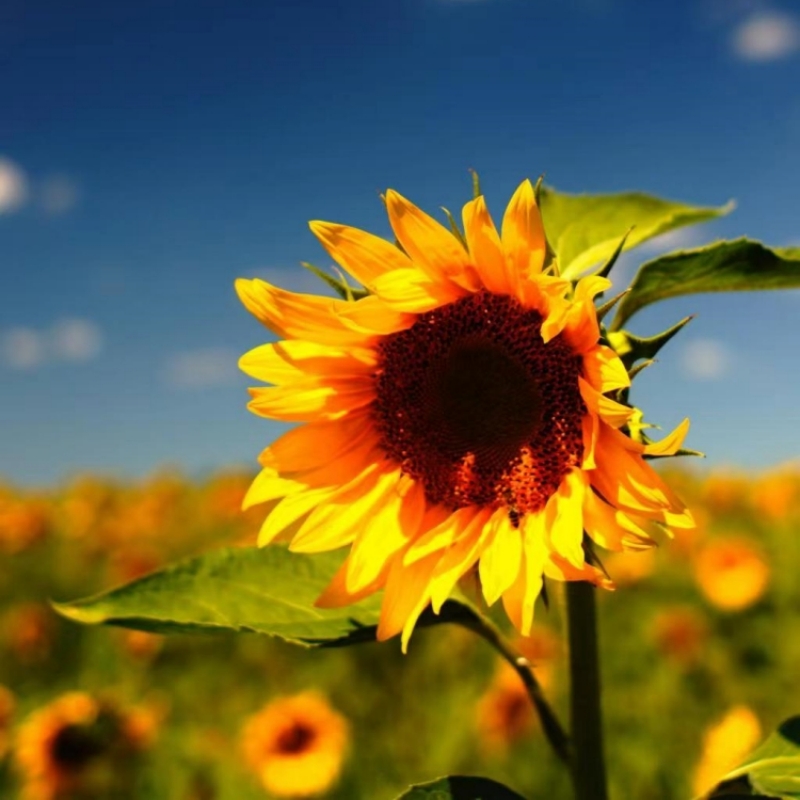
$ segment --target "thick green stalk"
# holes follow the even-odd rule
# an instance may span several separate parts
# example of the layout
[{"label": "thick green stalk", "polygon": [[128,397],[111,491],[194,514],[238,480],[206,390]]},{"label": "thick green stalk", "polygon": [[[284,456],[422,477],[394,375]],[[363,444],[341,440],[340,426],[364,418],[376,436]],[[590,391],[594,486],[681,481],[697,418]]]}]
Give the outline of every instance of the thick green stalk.
[{"label": "thick green stalk", "polygon": [[567,582],[566,587],[566,598],[569,646],[571,739],[573,758],[573,775],[577,800],[608,800],[603,748],[598,645],[595,592],[594,586],[585,582]]}]

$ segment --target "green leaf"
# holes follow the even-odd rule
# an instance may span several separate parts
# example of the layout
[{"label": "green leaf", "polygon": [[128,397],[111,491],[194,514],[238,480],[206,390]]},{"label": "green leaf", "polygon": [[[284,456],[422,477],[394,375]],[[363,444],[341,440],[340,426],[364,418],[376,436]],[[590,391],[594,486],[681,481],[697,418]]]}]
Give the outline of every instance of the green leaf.
[{"label": "green leaf", "polygon": [[[339,609],[318,609],[313,604],[344,560],[341,551],[310,556],[292,553],[279,546],[264,548],[234,548],[218,550],[174,565],[102,594],[69,603],[53,603],[54,608],[65,617],[83,624],[108,624],[163,634],[235,631],[265,634],[306,646],[336,646],[375,641],[381,598],[375,595],[359,603]],[[437,616],[428,609],[419,619],[418,627],[468,620],[476,613],[463,603],[448,599]]]},{"label": "green leaf", "polygon": [[330,287],[343,299],[352,301],[366,297],[369,293],[363,289],[357,289],[350,287],[342,273],[339,273],[340,278],[338,279],[330,275],[323,270],[308,262],[300,262],[303,267],[308,270]]},{"label": "green leaf", "polygon": [[458,776],[451,776],[428,783],[411,787],[407,792],[400,796],[397,800],[525,800],[521,796],[495,781],[483,778]]},{"label": "green leaf", "polygon": [[726,780],[745,774],[754,790],[761,793],[789,798],[800,798],[800,716],[795,716],[783,722],[775,732],[759,747],[751,754],[746,763],[729,775]]},{"label": "green leaf", "polygon": [[242,631],[266,634],[304,645],[331,645],[366,636],[373,641],[381,599],[376,597],[342,609],[323,610],[314,607],[314,602],[333,576],[343,560],[342,554],[336,552],[313,556],[294,554],[278,546],[265,548],[234,548],[217,550],[166,568],[110,591],[76,602],[53,604],[57,611],[67,618],[86,624],[109,624],[166,634],[229,631]]},{"label": "green leaf", "polygon": [[693,315],[681,320],[669,329],[653,336],[645,338],[636,336],[628,331],[613,331],[608,334],[608,339],[613,348],[629,371],[638,360],[652,360],[661,349],[667,343],[686,325],[693,320]]},{"label": "green leaf", "polygon": [[546,235],[558,258],[562,276],[574,279],[596,264],[608,260],[613,254],[626,232],[633,227],[623,246],[626,250],[656,236],[682,226],[705,222],[730,212],[733,207],[732,202],[719,208],[695,207],[635,192],[606,195],[575,195],[558,192],[552,188],[541,187],[541,207]]},{"label": "green leaf", "polygon": [[649,304],[669,298],[698,293],[796,288],[800,286],[800,247],[769,248],[758,242],[741,238],[733,241],[720,241],[701,248],[668,254],[643,265],[630,286],[631,290],[619,306],[612,328],[617,330],[635,313]]}]

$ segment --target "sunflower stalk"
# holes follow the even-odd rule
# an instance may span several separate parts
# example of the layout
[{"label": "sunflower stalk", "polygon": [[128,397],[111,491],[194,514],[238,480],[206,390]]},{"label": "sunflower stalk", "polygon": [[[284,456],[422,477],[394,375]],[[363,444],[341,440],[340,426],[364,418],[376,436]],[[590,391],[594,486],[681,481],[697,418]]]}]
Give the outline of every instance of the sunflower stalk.
[{"label": "sunflower stalk", "polygon": [[570,708],[572,743],[572,771],[575,788],[576,800],[608,800],[602,733],[599,660],[596,611],[595,588],[589,583],[581,581],[567,582],[565,591],[567,615],[570,678]]},{"label": "sunflower stalk", "polygon": [[541,722],[542,730],[557,757],[568,767],[572,764],[572,750],[569,738],[561,723],[548,702],[527,658],[516,651],[502,634],[487,618],[476,614],[454,620],[459,624],[477,634],[491,645],[515,671],[522,681]]}]

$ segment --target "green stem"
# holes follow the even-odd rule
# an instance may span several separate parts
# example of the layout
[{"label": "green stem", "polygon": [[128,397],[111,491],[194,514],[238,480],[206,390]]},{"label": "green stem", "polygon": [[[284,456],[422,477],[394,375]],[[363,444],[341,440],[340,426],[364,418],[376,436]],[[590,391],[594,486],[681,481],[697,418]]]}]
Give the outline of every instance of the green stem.
[{"label": "green stem", "polygon": [[567,582],[566,587],[566,598],[569,648],[571,704],[570,708],[573,751],[573,775],[577,800],[608,800],[603,750],[597,624],[594,586],[585,582]]},{"label": "green stem", "polygon": [[569,767],[573,764],[569,738],[547,700],[533,672],[530,662],[523,656],[515,651],[498,629],[487,619],[481,616],[475,615],[463,619],[453,620],[476,633],[489,643],[510,665],[519,675],[538,714],[544,734],[558,758]]}]

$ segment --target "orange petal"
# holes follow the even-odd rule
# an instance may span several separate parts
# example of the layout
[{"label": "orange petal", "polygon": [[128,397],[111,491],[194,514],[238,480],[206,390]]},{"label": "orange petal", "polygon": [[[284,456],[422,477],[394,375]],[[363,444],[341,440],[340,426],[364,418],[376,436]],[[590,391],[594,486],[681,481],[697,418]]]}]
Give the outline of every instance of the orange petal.
[{"label": "orange petal", "polygon": [[540,512],[535,514],[529,514],[522,520],[521,529],[523,537],[523,554],[521,567],[515,580],[503,595],[503,604],[509,618],[524,637],[530,635],[534,614],[536,600],[540,594],[543,584],[543,569],[549,552],[545,540],[545,514]]},{"label": "orange petal", "polygon": [[418,618],[430,601],[429,581],[440,556],[436,553],[409,565],[404,565],[402,557],[398,556],[393,559],[388,573],[377,634],[377,640],[383,641],[396,635],[402,631],[402,650],[406,653],[408,641]]},{"label": "orange petal", "polygon": [[349,566],[349,557],[342,564],[326,588],[313,604],[317,607],[325,609],[343,607],[356,603],[380,589],[386,578],[386,572],[371,584],[362,588],[356,592],[349,591],[346,586],[346,577]]},{"label": "orange petal", "polygon": [[450,231],[398,193],[390,189],[386,194],[386,204],[390,223],[398,240],[409,257],[435,282],[447,283],[450,279],[462,285],[470,285],[469,277],[473,272],[469,257],[461,244]]},{"label": "orange petal", "polygon": [[367,286],[380,276],[395,270],[413,269],[413,263],[398,247],[382,238],[353,227],[321,221],[313,221],[308,224],[312,231],[334,260],[351,275],[363,285]]},{"label": "orange petal", "polygon": [[586,492],[584,499],[584,510],[585,529],[589,536],[602,547],[609,550],[618,551],[625,549],[637,550],[655,546],[656,542],[627,514],[611,506],[598,497],[595,492],[590,490]]},{"label": "orange petal", "polygon": [[536,275],[542,271],[546,249],[545,235],[541,215],[536,203],[534,188],[529,180],[524,180],[510,200],[502,222],[502,244],[506,256],[508,269],[515,287],[527,279],[528,275]]},{"label": "orange petal", "polygon": [[288,292],[261,280],[238,279],[235,283],[236,291],[246,308],[273,332],[286,339],[302,339],[332,346],[344,345],[355,346],[368,344],[368,339],[364,334],[346,327],[337,317],[337,310],[352,303],[332,298]]},{"label": "orange petal", "polygon": [[454,284],[438,283],[416,270],[404,270],[387,273],[371,283],[369,288],[390,308],[396,311],[420,314],[446,304],[453,302],[467,294],[466,290]]},{"label": "orange petal", "polygon": [[482,195],[463,206],[462,216],[466,239],[472,259],[476,266],[482,282],[489,291],[498,294],[511,294],[515,291],[508,274],[506,260],[501,241]]}]

